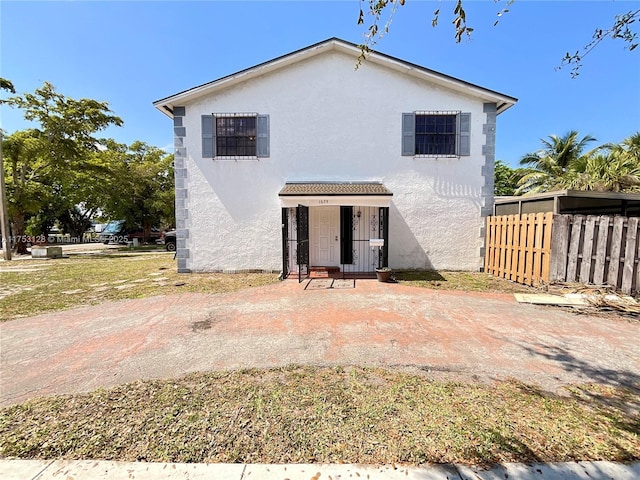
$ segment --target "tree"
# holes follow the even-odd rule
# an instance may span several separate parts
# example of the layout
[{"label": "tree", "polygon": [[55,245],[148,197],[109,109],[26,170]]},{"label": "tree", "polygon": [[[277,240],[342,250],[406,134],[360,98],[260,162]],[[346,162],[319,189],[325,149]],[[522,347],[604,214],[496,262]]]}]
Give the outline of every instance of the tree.
[{"label": "tree", "polygon": [[10,165],[8,174],[11,178],[10,205],[10,214],[16,238],[21,241],[16,242],[17,253],[26,253],[26,242],[24,241],[26,216],[35,210],[40,210],[42,197],[51,194],[60,194],[70,179],[87,167],[87,158],[89,153],[97,151],[101,141],[94,135],[111,125],[122,125],[122,120],[111,112],[107,103],[89,99],[72,99],[58,93],[50,83],[46,82],[32,93],[11,97],[1,102],[23,110],[25,119],[38,123],[38,128],[13,133],[4,143],[9,150]]},{"label": "tree", "polygon": [[636,32],[632,30],[631,25],[640,19],[640,9],[629,11],[615,17],[611,27],[604,29],[598,28],[595,31],[590,42],[585,45],[581,50],[577,50],[573,55],[567,52],[563,58],[559,68],[565,66],[572,65],[571,74],[573,78],[577,77],[582,66],[582,62],[585,57],[606,38],[619,39],[627,43],[626,47],[630,52],[638,47],[638,37]]},{"label": "tree", "polygon": [[[612,25],[607,28],[599,28],[595,30],[590,41],[581,49],[570,55],[568,51],[562,59],[558,69],[568,66],[572,66],[571,74],[574,78],[578,76],[584,58],[588,55],[605,39],[622,40],[628,50],[632,51],[638,47],[638,35],[633,29],[637,20],[640,20],[640,9],[628,11],[614,17]],[[365,18],[369,15],[371,20],[366,27],[365,42],[360,45],[361,53],[358,64],[362,62],[373,45],[389,31],[391,22],[399,7],[405,5],[405,0],[360,0],[360,7],[358,21],[359,26],[365,24]],[[463,0],[456,0],[453,10],[454,19],[452,23],[454,28],[454,36],[456,43],[460,43],[463,37],[470,37],[474,29],[467,24],[467,19]],[[499,9],[494,25],[498,24],[501,17],[507,13],[515,0],[506,0],[504,8]],[[434,12],[431,21],[432,27],[437,27],[441,12],[438,7]],[[382,15],[388,11],[387,19],[381,30],[380,26]],[[500,0],[494,0],[495,4]],[[367,7],[363,8],[366,3]]]},{"label": "tree", "polygon": [[26,253],[26,220],[31,215],[37,214],[42,208],[45,199],[51,195],[48,177],[50,172],[46,167],[46,148],[41,132],[31,129],[13,133],[4,139],[2,147],[4,158],[5,177],[7,184],[8,214],[11,221],[18,253]]},{"label": "tree", "polygon": [[509,196],[514,195],[518,187],[518,181],[522,173],[522,169],[513,169],[501,160],[497,160],[495,163],[494,178],[494,195],[499,196]]},{"label": "tree", "polygon": [[[543,147],[540,151],[524,155],[519,163],[524,166],[515,194],[544,192],[558,188],[562,183],[563,178],[571,164],[583,160],[583,152],[587,145],[596,140],[588,134],[580,139],[578,131],[571,131],[561,137],[550,135],[549,140],[541,139]],[[588,156],[593,153],[589,151]]]},{"label": "tree", "polygon": [[583,156],[571,163],[565,174],[559,181],[562,188],[582,190],[621,192],[640,192],[640,132],[625,139],[621,145],[606,144],[598,148],[590,155]]},{"label": "tree", "polygon": [[150,146],[143,142],[138,141],[129,146],[109,141],[107,150],[97,153],[96,156],[103,157],[103,162],[108,163],[111,169],[111,174],[104,186],[111,193],[105,204],[104,213],[114,219],[123,219],[130,228],[143,227],[145,240],[149,239],[151,227],[166,226],[173,226],[175,222],[173,156],[156,147]]},{"label": "tree", "polygon": [[523,156],[520,163],[526,166],[514,178],[520,176],[515,194],[536,193],[559,189],[614,192],[640,192],[640,132],[631,135],[620,144],[604,144],[584,153],[587,145],[595,140],[591,135],[580,138],[577,132],[571,131],[561,138],[551,134],[548,140],[542,139],[544,148],[537,152]]},{"label": "tree", "polygon": [[[0,231],[1,235],[0,240],[0,244],[4,245],[3,252],[3,256],[6,261],[11,260],[11,255],[9,229],[6,195],[4,172],[4,166],[2,148],[3,137],[4,133],[0,127]],[[0,77],[0,91],[4,90],[15,94],[15,89],[13,85],[10,81]]]},{"label": "tree", "polygon": [[15,88],[11,81],[8,80],[1,77],[0,78],[0,89],[8,91],[11,93],[15,94],[16,93]]}]

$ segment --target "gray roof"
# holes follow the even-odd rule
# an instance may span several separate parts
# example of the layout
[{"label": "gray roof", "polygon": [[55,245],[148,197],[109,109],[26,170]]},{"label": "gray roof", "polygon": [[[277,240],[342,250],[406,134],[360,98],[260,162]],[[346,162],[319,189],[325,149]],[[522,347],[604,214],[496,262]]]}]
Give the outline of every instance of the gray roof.
[{"label": "gray roof", "polygon": [[392,192],[385,187],[382,183],[376,182],[287,182],[279,193],[279,196],[325,196],[374,195],[393,196]]}]

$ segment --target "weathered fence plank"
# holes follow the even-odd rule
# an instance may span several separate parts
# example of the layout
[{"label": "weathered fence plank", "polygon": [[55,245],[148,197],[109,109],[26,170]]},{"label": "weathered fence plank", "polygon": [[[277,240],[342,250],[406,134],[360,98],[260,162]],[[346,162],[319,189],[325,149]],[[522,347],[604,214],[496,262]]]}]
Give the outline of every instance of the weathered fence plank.
[{"label": "weathered fence plank", "polygon": [[635,293],[640,292],[640,237],[638,237],[637,240],[636,261],[636,272]]},{"label": "weathered fence plank", "polygon": [[593,247],[594,233],[596,225],[596,217],[590,214],[586,219],[583,239],[582,244],[582,260],[580,270],[579,279],[580,283],[589,283],[591,272]]},{"label": "weathered fence plank", "polygon": [[632,286],[634,268],[636,259],[635,257],[637,249],[636,248],[637,233],[638,227],[638,217],[628,219],[626,241],[625,255],[624,260],[622,282],[621,289],[623,293],[631,294]]},{"label": "weathered fence plank", "polygon": [[569,239],[570,225],[571,217],[564,215],[555,215],[553,218],[553,226],[551,230],[551,263],[549,280],[552,282],[559,281],[563,281],[566,277],[567,261],[569,245]]},{"label": "weathered fence plank", "polygon": [[606,281],[607,285],[618,286],[620,260],[620,255],[622,243],[623,229],[625,217],[615,216],[613,223],[613,229],[611,243],[610,260],[608,273]]},{"label": "weathered fence plank", "polygon": [[543,222],[543,228],[544,232],[542,240],[543,242],[542,258],[541,277],[541,281],[549,282],[551,258],[551,253],[553,222],[553,213],[549,212],[544,215]]},{"label": "weathered fence plank", "polygon": [[577,273],[578,261],[580,258],[580,246],[581,229],[584,219],[584,215],[575,215],[572,223],[567,267],[566,280],[571,282],[575,282]]},{"label": "weathered fence plank", "polygon": [[600,216],[599,221],[597,243],[596,247],[595,260],[593,276],[593,283],[597,285],[603,285],[605,278],[605,271],[607,256],[607,248],[609,233],[609,216]]}]

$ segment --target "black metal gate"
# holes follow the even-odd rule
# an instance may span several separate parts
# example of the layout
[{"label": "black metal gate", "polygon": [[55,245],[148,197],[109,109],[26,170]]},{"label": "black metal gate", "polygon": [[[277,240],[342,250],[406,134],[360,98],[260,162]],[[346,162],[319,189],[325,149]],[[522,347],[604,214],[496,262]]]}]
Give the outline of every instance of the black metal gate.
[{"label": "black metal gate", "polygon": [[379,231],[384,242],[383,248],[380,248],[379,255],[380,255],[379,262],[379,268],[388,267],[388,259],[389,237],[389,207],[380,207],[379,210]]},{"label": "black metal gate", "polygon": [[[341,271],[343,275],[373,275],[376,268],[388,266],[389,236],[389,207],[379,207],[342,206],[340,210],[340,259]],[[297,270],[299,282],[309,277],[310,273],[310,244],[309,207],[299,204],[296,208],[282,208],[283,270],[283,279]],[[373,246],[370,242],[373,238],[385,240],[382,246]]]},{"label": "black metal gate", "polygon": [[283,259],[283,263],[282,280],[286,279],[290,271],[288,259],[289,259],[289,229],[288,208],[282,208],[282,237]]},{"label": "black metal gate", "polygon": [[[341,207],[341,270],[344,275],[373,275],[376,268],[388,266],[389,227],[388,223],[389,217],[389,207],[372,207],[355,206],[351,207]],[[372,246],[371,239],[384,239],[383,246]]]},{"label": "black metal gate", "polygon": [[309,273],[309,207],[302,205],[298,205],[296,212],[297,234],[297,254],[298,274],[299,282],[302,282],[303,269],[305,277],[308,277]]}]

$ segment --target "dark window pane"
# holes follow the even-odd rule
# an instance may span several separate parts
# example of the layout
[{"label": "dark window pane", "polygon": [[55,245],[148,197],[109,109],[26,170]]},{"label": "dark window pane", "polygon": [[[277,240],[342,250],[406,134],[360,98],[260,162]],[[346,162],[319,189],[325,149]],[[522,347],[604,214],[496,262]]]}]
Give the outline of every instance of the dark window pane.
[{"label": "dark window pane", "polygon": [[456,137],[456,115],[446,115],[431,114],[427,115],[416,115],[416,154],[421,155],[455,155]]},{"label": "dark window pane", "polygon": [[256,156],[256,144],[255,140],[256,132],[256,125],[257,121],[254,115],[249,117],[216,117],[216,137],[217,155],[222,156]]}]

